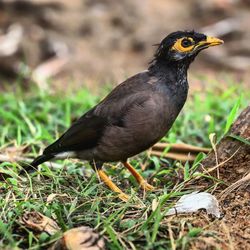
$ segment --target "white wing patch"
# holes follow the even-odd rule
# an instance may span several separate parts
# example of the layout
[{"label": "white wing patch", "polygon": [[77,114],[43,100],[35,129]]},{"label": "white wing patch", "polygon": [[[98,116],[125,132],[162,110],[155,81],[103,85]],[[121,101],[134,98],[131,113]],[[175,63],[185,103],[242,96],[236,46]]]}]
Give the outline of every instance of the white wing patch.
[{"label": "white wing patch", "polygon": [[67,152],[62,152],[55,155],[55,158],[58,159],[59,159],[74,158],[76,155],[77,154],[73,151],[65,151]]}]

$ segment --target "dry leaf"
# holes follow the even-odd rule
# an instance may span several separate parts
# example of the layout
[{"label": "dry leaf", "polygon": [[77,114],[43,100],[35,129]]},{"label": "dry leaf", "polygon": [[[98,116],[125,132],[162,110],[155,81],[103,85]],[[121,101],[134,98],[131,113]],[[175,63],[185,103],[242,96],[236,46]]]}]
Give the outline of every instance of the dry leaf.
[{"label": "dry leaf", "polygon": [[211,143],[213,150],[216,151],[216,134],[215,133],[211,133],[210,135],[209,133],[209,139]]},{"label": "dry leaf", "polygon": [[68,197],[68,195],[64,193],[65,194],[59,194],[54,193],[50,194],[47,198],[47,203],[48,203],[52,202],[55,198],[56,196],[61,197]]},{"label": "dry leaf", "polygon": [[11,162],[20,161],[24,159],[22,156],[23,156],[24,152],[28,149],[27,145],[25,146],[14,146],[2,148],[0,151],[0,162],[4,162],[6,161]]},{"label": "dry leaf", "polygon": [[217,199],[212,195],[208,193],[204,192],[199,193],[197,192],[193,192],[193,193],[185,195],[182,196],[179,201],[177,201],[176,205],[168,211],[167,215],[172,215],[182,213],[190,213],[198,211],[200,209],[206,209],[206,210],[208,214],[212,214],[218,218],[220,217],[220,213],[219,206]]},{"label": "dry leaf", "polygon": [[155,211],[157,208],[159,204],[160,203],[156,200],[158,199],[153,199],[152,204],[152,211]]},{"label": "dry leaf", "polygon": [[27,212],[21,217],[21,221],[20,222],[27,227],[36,231],[41,232],[46,232],[51,235],[55,234],[56,232],[60,231],[60,228],[55,221],[50,218],[45,216],[38,212],[34,211],[35,212]]},{"label": "dry leaf", "polygon": [[51,250],[104,250],[105,248],[105,242],[102,236],[97,233],[94,232],[91,228],[82,226],[84,227],[82,227],[74,228],[69,230],[64,233],[62,238],[55,243],[50,249]]}]

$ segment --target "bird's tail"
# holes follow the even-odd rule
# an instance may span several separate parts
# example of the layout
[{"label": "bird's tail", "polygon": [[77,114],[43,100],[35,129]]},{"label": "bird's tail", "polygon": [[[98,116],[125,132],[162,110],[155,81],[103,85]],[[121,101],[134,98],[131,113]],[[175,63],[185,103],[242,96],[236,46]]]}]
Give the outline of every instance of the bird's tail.
[{"label": "bird's tail", "polygon": [[29,173],[34,171],[37,166],[53,158],[54,158],[54,156],[50,154],[50,155],[48,154],[46,155],[41,155],[36,158],[30,163],[21,163],[22,169],[20,170],[20,174],[23,174],[25,170],[26,171],[29,172]]},{"label": "bird's tail", "polygon": [[34,161],[29,164],[29,165],[35,168],[36,167],[41,164],[55,157],[52,155],[41,155],[39,156],[33,160]]}]

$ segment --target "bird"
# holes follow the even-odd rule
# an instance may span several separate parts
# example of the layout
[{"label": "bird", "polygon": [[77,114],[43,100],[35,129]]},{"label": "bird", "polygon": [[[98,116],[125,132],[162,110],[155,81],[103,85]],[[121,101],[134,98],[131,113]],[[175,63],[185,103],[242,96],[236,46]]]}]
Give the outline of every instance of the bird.
[{"label": "bird", "polygon": [[113,162],[121,162],[131,173],[134,176],[140,187],[147,191],[154,190],[154,187],[148,183],[136,169],[129,163],[128,159],[144,151],[152,146],[167,134],[183,107],[187,98],[189,86],[187,76],[188,68],[200,51],[212,46],[221,45],[223,40],[193,31],[176,31],[166,36],[158,45],[153,57],[149,64],[148,69],[134,75],[118,85],[100,102],[85,113],[77,120],[53,143],[44,149],[42,154],[33,160],[30,165],[34,168],[47,161],[58,159],[75,158],[88,161],[100,178],[112,191],[116,193],[117,197],[126,202],[130,197],[119,188],[108,176],[102,168],[104,163]]}]

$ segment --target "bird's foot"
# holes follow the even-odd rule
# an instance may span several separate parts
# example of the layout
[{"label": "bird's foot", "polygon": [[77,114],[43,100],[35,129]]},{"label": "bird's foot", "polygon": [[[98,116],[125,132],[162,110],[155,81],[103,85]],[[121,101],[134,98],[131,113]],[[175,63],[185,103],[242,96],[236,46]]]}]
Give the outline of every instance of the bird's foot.
[{"label": "bird's foot", "polygon": [[143,190],[150,191],[154,190],[156,188],[154,187],[148,183],[146,182],[148,181],[144,180],[140,183],[140,186]]},{"label": "bird's foot", "polygon": [[122,201],[127,202],[128,201],[130,197],[126,194],[124,193],[119,193],[118,196]]}]

